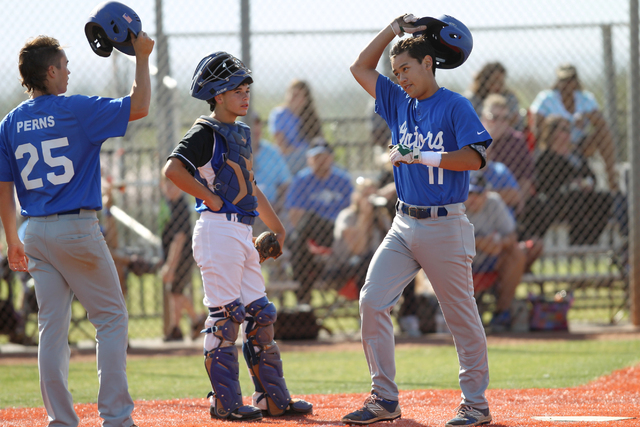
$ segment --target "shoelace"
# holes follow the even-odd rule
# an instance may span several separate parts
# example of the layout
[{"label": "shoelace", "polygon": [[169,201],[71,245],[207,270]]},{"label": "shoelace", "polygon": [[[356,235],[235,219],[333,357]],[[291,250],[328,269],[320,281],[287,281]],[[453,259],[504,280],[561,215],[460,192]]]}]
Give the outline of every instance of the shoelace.
[{"label": "shoelace", "polygon": [[467,405],[460,405],[455,409],[456,415],[461,416],[467,415],[469,413],[476,413],[480,412],[478,411],[474,408]]},{"label": "shoelace", "polygon": [[366,398],[364,403],[364,407],[366,407],[369,405],[376,404],[376,400],[377,396],[372,394]]}]

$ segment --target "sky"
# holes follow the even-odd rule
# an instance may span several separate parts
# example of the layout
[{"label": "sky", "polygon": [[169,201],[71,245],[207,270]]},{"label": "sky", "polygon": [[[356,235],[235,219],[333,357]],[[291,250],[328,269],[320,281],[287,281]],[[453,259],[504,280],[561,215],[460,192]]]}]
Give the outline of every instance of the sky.
[{"label": "sky", "polygon": [[[440,74],[442,83],[460,91],[468,86],[474,72],[487,61],[500,60],[508,70],[508,82],[531,77],[540,86],[551,85],[555,68],[562,60],[577,63],[582,78],[594,81],[602,77],[602,46],[600,24],[617,24],[614,28],[615,62],[624,67],[628,58],[628,0],[622,0],[447,0],[408,0],[400,1],[360,0],[250,0],[252,29],[257,35],[253,40],[251,66],[261,86],[256,86],[256,91],[264,93],[281,93],[293,77],[308,79],[319,90],[318,99],[354,86],[348,67],[368,41],[395,17],[407,12],[420,16],[452,15],[466,24],[474,34],[474,51],[464,67]],[[104,89],[122,74],[127,82],[133,66],[120,58],[100,58],[92,52],[86,40],[83,29],[89,13],[98,2],[87,0],[28,0],[24,1],[0,0],[5,20],[0,32],[4,47],[0,51],[0,69],[7,78],[0,85],[0,95],[21,93],[17,68],[17,53],[27,39],[38,34],[52,35],[65,44],[72,74],[68,93],[85,92],[89,89],[108,92]],[[240,0],[162,0],[165,32],[169,34],[172,75],[183,92],[187,89],[193,68],[200,58],[214,50],[225,50],[239,54]],[[125,3],[136,11],[142,20],[144,30],[153,35],[156,29],[155,0],[130,0]],[[534,96],[523,90],[524,99]],[[322,33],[329,30],[336,31],[332,36]]]}]

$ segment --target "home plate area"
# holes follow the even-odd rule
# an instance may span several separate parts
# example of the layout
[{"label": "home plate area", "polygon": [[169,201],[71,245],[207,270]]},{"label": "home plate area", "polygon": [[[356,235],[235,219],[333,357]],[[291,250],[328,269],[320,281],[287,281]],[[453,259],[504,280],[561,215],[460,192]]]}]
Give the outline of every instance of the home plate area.
[{"label": "home plate area", "polygon": [[[493,418],[492,426],[507,427],[552,426],[559,423],[568,423],[572,426],[610,425],[623,427],[640,426],[640,365],[620,370],[582,386],[558,389],[491,389],[486,392]],[[209,404],[207,399],[176,399],[164,401],[136,401],[133,418],[138,426],[207,426],[273,425],[294,426],[340,426],[342,416],[361,407],[367,394],[302,395],[297,396],[315,404],[313,415],[272,418],[265,417],[261,422],[239,423],[210,419],[208,411]],[[454,410],[460,399],[460,390],[408,390],[400,392],[400,402],[402,409],[402,418],[390,423],[377,423],[373,425],[395,427],[442,426],[455,415]],[[0,410],[0,424],[4,427],[43,427],[47,425],[45,408],[7,408]],[[74,406],[81,420],[80,427],[97,427],[101,425],[95,404],[79,404]],[[245,403],[250,403],[250,397],[244,397]]]}]

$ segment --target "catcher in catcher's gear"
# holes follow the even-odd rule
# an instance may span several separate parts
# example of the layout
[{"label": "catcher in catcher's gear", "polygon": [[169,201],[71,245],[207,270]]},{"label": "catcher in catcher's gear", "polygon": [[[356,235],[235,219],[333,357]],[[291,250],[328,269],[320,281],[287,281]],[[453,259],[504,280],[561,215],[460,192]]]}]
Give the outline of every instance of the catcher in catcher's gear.
[{"label": "catcher in catcher's gear", "polygon": [[[250,85],[253,81],[250,72],[240,60],[225,52],[216,52],[203,58],[197,67],[192,80],[191,95],[208,103],[212,112],[211,116],[201,116],[169,157],[162,173],[181,189],[196,197],[196,210],[201,214],[193,232],[193,255],[201,271],[204,290],[203,302],[209,311],[204,330],[205,367],[212,386],[210,413],[213,418],[243,421],[261,419],[263,414],[277,416],[287,413],[307,414],[312,412],[312,405],[302,400],[292,399],[286,387],[278,345],[274,340],[274,324],[277,316],[275,306],[267,299],[260,264],[267,258],[280,256],[285,236],[284,227],[255,181],[252,168],[253,160],[250,128],[235,119],[248,113]],[[242,324],[243,328],[243,354],[255,386],[252,405],[243,405],[238,374],[238,351],[235,344]],[[261,235],[254,242],[252,225],[258,213],[271,232]]]}]

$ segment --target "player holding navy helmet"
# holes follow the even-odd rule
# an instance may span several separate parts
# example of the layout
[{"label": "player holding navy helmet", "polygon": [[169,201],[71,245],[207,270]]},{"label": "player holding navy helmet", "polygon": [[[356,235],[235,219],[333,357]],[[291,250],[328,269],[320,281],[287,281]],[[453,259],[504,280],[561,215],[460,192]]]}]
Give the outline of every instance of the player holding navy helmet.
[{"label": "player holding navy helmet", "polygon": [[[128,122],[147,116],[151,91],[148,60],[155,42],[141,31],[130,39],[136,57],[135,79],[129,96],[113,99],[77,95],[65,97],[69,76],[67,56],[56,39],[41,35],[25,44],[19,54],[19,68],[23,85],[30,97],[7,115],[0,125],[0,216],[5,229],[10,267],[17,271],[28,271],[33,276],[38,303],[39,362],[41,390],[50,425],[77,426],[79,419],[74,411],[72,397],[67,387],[69,360],[68,335],[72,300],[75,295],[87,311],[88,318],[96,328],[97,360],[100,383],[98,407],[105,426],[132,426],[133,402],[128,391],[126,371],[126,351],[128,340],[128,316],[115,265],[99,227],[96,211],[102,209],[99,153],[103,142],[108,138],[124,136]],[[23,247],[16,229],[14,186],[20,202],[22,215],[29,218]]]},{"label": "player holding navy helmet", "polygon": [[[275,307],[266,296],[259,255],[254,247],[252,226],[258,213],[266,226],[275,232],[280,246],[284,243],[285,229],[268,201],[255,182],[252,169],[253,160],[250,128],[241,122],[236,122],[237,117],[246,115],[249,107],[251,74],[242,62],[226,52],[215,52],[203,58],[196,68],[191,85],[191,96],[209,103],[212,114],[198,119],[169,157],[162,173],[180,188],[196,198],[196,210],[201,214],[193,233],[193,255],[201,271],[204,290],[203,302],[209,311],[204,332],[205,367],[212,386],[210,413],[212,418],[243,421],[261,419],[263,413],[274,416],[290,413],[306,414],[312,412],[312,404],[299,399],[292,399],[286,387],[278,345],[274,340],[274,323],[277,315]],[[255,386],[252,405],[243,405],[238,373],[238,354],[235,344],[241,324],[243,331],[243,353]]]},{"label": "player holding navy helmet", "polygon": [[[473,44],[470,32],[461,22],[449,16],[417,19],[412,15],[402,15],[380,32],[363,51],[350,68],[358,83],[376,100],[376,111],[390,127],[392,136],[390,159],[394,166],[394,175],[398,197],[397,212],[392,227],[372,260],[360,298],[362,341],[372,380],[371,394],[361,409],[345,416],[341,421],[351,424],[365,424],[399,418],[401,414],[395,381],[394,340],[390,309],[397,303],[404,288],[422,267],[433,286],[447,323],[456,343],[460,368],[459,380],[462,391],[462,401],[455,416],[446,426],[472,426],[489,423],[491,419],[485,394],[489,381],[486,338],[473,295],[472,262],[475,252],[473,227],[466,216],[463,203],[468,197],[469,171],[483,167],[486,161],[485,150],[492,140],[467,99],[438,85],[435,79],[435,68],[456,68],[468,58]],[[402,36],[405,31],[418,36],[399,41],[390,52],[391,65],[398,84],[377,72],[376,67],[385,48],[396,36]]]}]

